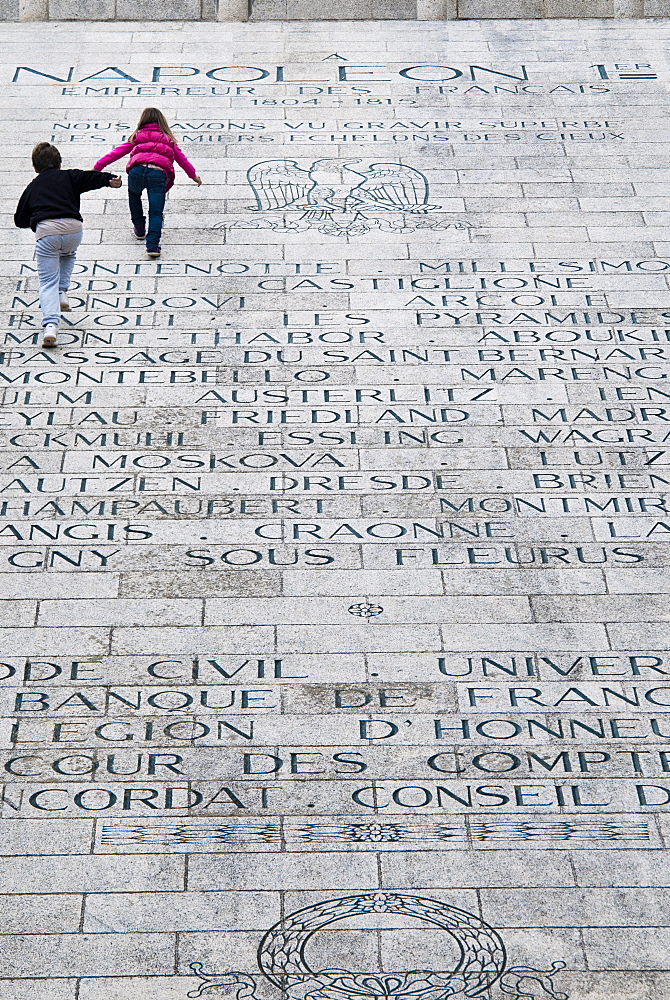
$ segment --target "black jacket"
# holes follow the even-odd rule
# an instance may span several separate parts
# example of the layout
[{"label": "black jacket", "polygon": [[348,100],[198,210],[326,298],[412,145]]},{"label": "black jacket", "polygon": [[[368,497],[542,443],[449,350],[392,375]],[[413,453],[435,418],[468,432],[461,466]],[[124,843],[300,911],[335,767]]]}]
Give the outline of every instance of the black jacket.
[{"label": "black jacket", "polygon": [[19,228],[31,228],[34,232],[40,222],[51,219],[70,218],[83,221],[80,212],[80,197],[82,193],[108,186],[115,175],[110,173],[72,169],[49,168],[40,172],[27,187],[21,196],[14,217],[15,225]]}]

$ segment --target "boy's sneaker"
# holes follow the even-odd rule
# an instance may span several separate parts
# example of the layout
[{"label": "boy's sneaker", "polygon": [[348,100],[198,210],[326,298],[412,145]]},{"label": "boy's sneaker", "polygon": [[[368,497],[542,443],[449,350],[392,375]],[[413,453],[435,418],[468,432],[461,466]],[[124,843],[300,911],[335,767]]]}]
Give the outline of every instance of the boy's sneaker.
[{"label": "boy's sneaker", "polygon": [[146,235],[146,231],[145,226],[134,225],[133,229],[136,239],[141,240],[145,239]]},{"label": "boy's sneaker", "polygon": [[68,299],[67,292],[61,291],[59,295],[60,308],[61,312],[67,312],[71,311],[71,306]]},{"label": "boy's sneaker", "polygon": [[57,343],[57,335],[58,327],[54,324],[48,324],[43,327],[41,346],[47,348],[55,347]]},{"label": "boy's sneaker", "polygon": [[151,248],[147,248],[147,255],[151,258],[157,258],[161,256],[161,246]]}]

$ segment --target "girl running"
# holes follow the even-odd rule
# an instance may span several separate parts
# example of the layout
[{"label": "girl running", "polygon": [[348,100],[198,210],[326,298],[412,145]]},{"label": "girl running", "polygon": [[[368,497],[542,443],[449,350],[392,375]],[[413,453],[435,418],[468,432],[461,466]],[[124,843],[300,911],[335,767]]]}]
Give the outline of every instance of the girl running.
[{"label": "girl running", "polygon": [[[180,149],[165,117],[159,109],[150,107],[142,112],[136,129],[130,139],[99,159],[93,169],[100,172],[109,164],[130,153],[130,158],[127,165],[129,205],[135,235],[138,240],[145,240],[148,257],[160,258],[161,250],[160,243],[166,194],[174,184],[175,176],[174,161],[178,164],[197,185],[201,187],[202,181],[195,169]],[[148,228],[143,210],[141,194],[146,189],[148,199]]]}]

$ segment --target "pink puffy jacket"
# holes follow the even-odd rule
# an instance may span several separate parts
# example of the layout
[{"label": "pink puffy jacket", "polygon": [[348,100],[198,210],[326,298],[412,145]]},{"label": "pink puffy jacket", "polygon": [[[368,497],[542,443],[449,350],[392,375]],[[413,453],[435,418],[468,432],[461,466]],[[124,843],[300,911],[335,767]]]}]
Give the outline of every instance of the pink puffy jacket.
[{"label": "pink puffy jacket", "polygon": [[130,153],[130,158],[126,168],[127,173],[132,167],[143,164],[161,167],[167,175],[166,191],[173,186],[175,178],[174,162],[176,161],[192,180],[197,176],[196,169],[188,160],[175,141],[167,135],[155,124],[148,124],[139,131],[133,140],[122,144],[100,158],[94,165],[94,170],[101,171],[108,165]]}]

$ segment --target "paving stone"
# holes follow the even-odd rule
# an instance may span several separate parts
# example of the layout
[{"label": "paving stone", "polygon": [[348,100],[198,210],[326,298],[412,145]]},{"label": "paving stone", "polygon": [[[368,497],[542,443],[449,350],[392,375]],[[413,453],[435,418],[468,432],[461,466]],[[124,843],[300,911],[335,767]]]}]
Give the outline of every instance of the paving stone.
[{"label": "paving stone", "polygon": [[[12,891],[34,891],[41,885],[42,891],[59,892],[89,891],[95,886],[108,891],[118,890],[123,887],[137,891],[143,889],[157,891],[164,888],[177,889],[183,887],[183,860],[175,858],[167,861],[137,856],[129,865],[127,859],[114,859],[98,857],[77,858],[68,857],[61,859],[57,867],[51,858],[9,861],[4,858],[0,863],[0,883],[3,892]],[[49,883],[45,885],[44,878],[49,877]],[[20,882],[12,881],[20,877]]]},{"label": "paving stone", "polygon": [[642,946],[648,968],[657,969],[667,965],[668,928],[660,929],[653,935],[653,942],[648,941],[648,932],[642,928],[610,929],[604,934],[600,929],[590,928],[585,935],[585,945],[591,967],[610,969],[628,969],[633,965],[637,966],[636,958]]},{"label": "paving stone", "polygon": [[170,935],[153,934],[147,935],[87,935],[83,934],[65,935],[2,935],[3,952],[2,967],[3,975],[25,973],[27,969],[35,967],[45,975],[59,977],[70,975],[81,976],[93,966],[101,975],[110,974],[122,964],[130,973],[141,974],[156,969],[166,973],[173,967],[174,941]]},{"label": "paving stone", "polygon": [[[194,859],[189,874],[189,888],[196,890],[215,879],[221,888],[232,889],[238,885],[241,877],[249,890],[261,888],[280,890],[289,883],[297,888],[312,888],[321,864],[321,859],[313,857],[299,858],[291,856],[275,855],[269,858],[263,857],[237,860],[234,856],[229,855],[222,858],[202,856]],[[369,886],[376,884],[375,862],[370,856],[351,858],[334,854],[330,859],[329,869],[326,877],[332,889],[351,889],[364,884]]]},{"label": "paving stone", "polygon": [[77,985],[77,979],[53,978],[48,980],[24,979],[5,979],[0,982],[0,997],[4,1000],[75,1000]]},{"label": "paving stone", "polygon": [[159,989],[166,1000],[180,1000],[193,984],[193,979],[190,974],[182,977],[176,976],[154,977],[131,976],[113,977],[85,978],[80,981],[80,997],[85,1000],[126,1000],[130,997],[134,1000],[138,1000],[147,994],[147,990]]},{"label": "paving stone", "polygon": [[94,572],[80,575],[68,574],[31,574],[20,577],[16,574],[10,573],[0,574],[0,596],[3,601],[25,598],[44,598],[48,599],[67,598],[90,598],[115,597],[118,591],[119,581],[117,575],[112,573],[103,574]]},{"label": "paving stone", "polygon": [[80,819],[69,821],[45,817],[40,822],[28,823],[21,820],[14,822],[11,817],[14,806],[20,806],[21,796],[14,799],[10,790],[6,790],[5,801],[5,814],[2,819],[2,845],[0,849],[0,856],[9,856],[86,854],[89,848],[94,831],[92,820]]},{"label": "paving stone", "polygon": [[97,628],[64,627],[51,630],[27,627],[8,627],[0,628],[0,641],[7,656],[18,655],[40,656],[52,648],[54,643],[66,654],[68,650],[75,655],[93,653],[105,653],[109,639],[108,630]]},{"label": "paving stone", "polygon": [[[0,1000],[139,1000],[239,994],[260,1000],[405,995],[567,996],[575,1000],[658,1000],[668,994],[669,778],[668,591],[668,201],[664,102],[668,61],[663,7],[620,4],[378,2],[312,5],[284,0],[245,3],[50,2],[51,24],[4,23],[2,109],[8,122],[2,200],[0,420],[0,889],[4,903]],[[123,191],[103,189],[82,198],[86,229],[56,350],[42,350],[33,234],[10,225],[37,140],[53,139],[69,167],[86,168],[129,135],[146,104],[161,106],[204,183],[198,189],[180,171],[167,203],[160,261],[132,237]],[[35,3],[0,17],[45,17]]]}]

